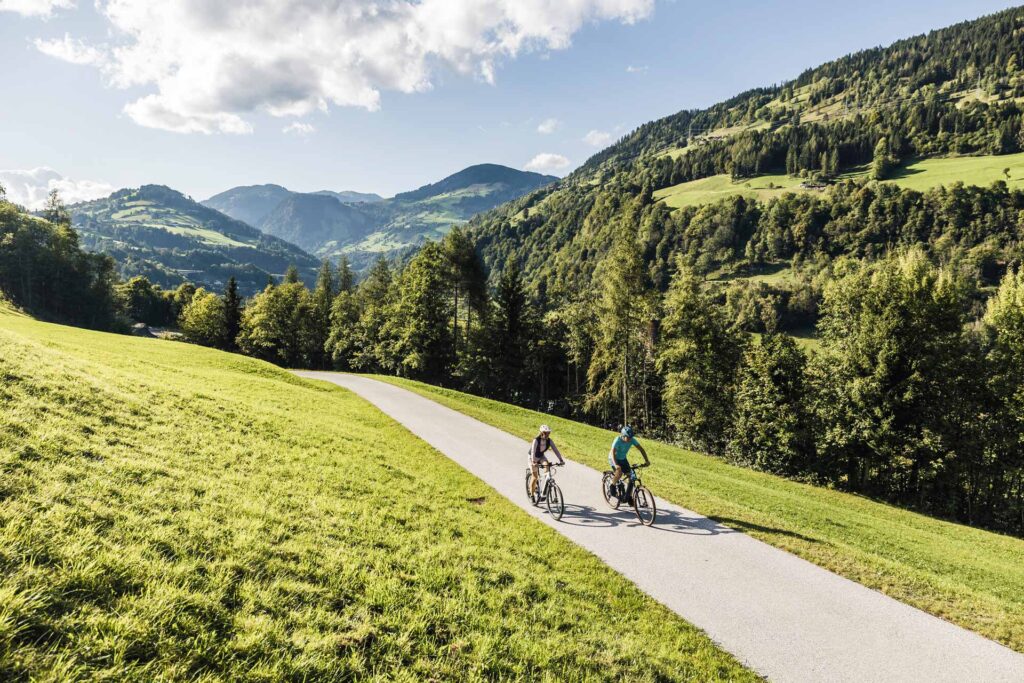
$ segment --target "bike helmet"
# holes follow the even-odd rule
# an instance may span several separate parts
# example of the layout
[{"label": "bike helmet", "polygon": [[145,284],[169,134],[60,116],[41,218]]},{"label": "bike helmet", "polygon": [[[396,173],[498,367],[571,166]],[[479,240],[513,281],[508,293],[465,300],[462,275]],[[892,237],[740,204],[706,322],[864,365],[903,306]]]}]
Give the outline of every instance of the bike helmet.
[{"label": "bike helmet", "polygon": [[631,426],[625,425],[621,431],[621,435],[627,438],[632,438],[634,435],[634,431]]},{"label": "bike helmet", "polygon": [[542,424],[539,429],[540,434],[541,433],[550,433],[551,431],[550,427],[545,424]]}]

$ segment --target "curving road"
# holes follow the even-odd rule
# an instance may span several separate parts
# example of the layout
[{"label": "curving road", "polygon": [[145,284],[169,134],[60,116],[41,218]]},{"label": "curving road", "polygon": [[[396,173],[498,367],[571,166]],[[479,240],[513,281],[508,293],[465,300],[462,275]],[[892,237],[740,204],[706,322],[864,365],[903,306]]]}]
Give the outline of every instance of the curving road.
[{"label": "curving road", "polygon": [[655,599],[701,629],[750,668],[774,681],[877,681],[1024,682],[1024,655],[848,580],[688,510],[658,499],[659,516],[653,528],[640,527],[632,511],[614,512],[606,506],[600,492],[600,472],[571,461],[557,475],[566,499],[566,512],[560,523],[527,502],[522,482],[528,443],[400,387],[357,376],[324,372],[298,372],[301,376],[329,381],[354,391],[503,495],[598,557]]}]

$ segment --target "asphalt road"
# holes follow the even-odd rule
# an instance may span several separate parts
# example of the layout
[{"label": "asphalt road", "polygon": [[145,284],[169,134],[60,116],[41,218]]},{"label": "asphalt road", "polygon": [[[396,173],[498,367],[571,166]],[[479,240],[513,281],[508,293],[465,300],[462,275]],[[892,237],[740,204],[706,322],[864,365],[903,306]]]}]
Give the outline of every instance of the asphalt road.
[{"label": "asphalt road", "polygon": [[399,387],[358,376],[324,372],[298,372],[305,377],[325,380],[354,391],[503,495],[590,552],[655,599],[707,633],[719,645],[755,671],[774,681],[879,681],[1024,682],[1024,655],[851,581],[688,510],[658,499],[658,518],[653,528],[641,527],[631,509],[612,511],[600,493],[600,472],[572,461],[556,473],[567,503],[564,517],[558,523],[528,502],[524,490],[527,442]]}]

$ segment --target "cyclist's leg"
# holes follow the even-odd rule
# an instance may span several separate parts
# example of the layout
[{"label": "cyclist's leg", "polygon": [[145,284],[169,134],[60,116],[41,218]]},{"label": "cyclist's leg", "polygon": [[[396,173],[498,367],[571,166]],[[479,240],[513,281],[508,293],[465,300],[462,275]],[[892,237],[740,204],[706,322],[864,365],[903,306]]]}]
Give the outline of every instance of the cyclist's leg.
[{"label": "cyclist's leg", "polygon": [[531,490],[534,494],[538,491],[540,473],[539,472],[538,462],[535,460],[531,462],[532,479],[531,480]]}]

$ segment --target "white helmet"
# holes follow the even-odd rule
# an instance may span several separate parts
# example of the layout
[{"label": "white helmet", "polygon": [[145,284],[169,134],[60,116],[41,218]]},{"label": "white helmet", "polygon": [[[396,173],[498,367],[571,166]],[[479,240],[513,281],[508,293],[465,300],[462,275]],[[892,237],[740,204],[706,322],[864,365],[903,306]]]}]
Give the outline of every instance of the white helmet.
[{"label": "white helmet", "polygon": [[551,431],[550,427],[545,424],[542,424],[539,429],[540,433],[550,433]]}]

